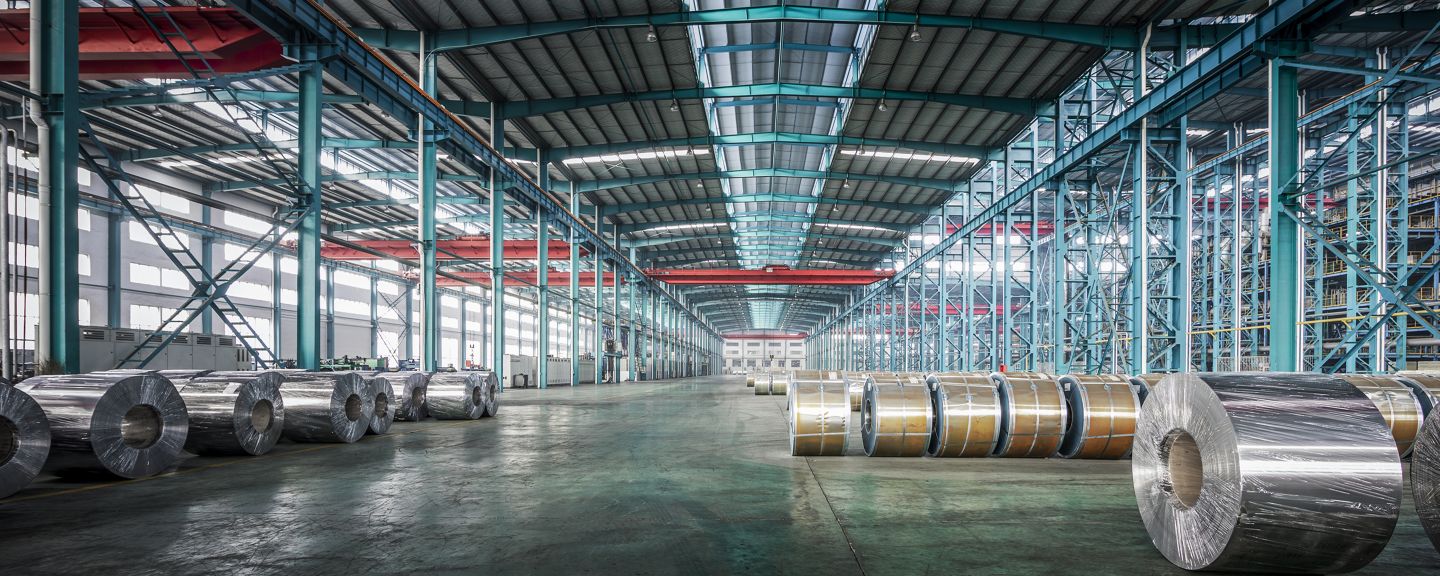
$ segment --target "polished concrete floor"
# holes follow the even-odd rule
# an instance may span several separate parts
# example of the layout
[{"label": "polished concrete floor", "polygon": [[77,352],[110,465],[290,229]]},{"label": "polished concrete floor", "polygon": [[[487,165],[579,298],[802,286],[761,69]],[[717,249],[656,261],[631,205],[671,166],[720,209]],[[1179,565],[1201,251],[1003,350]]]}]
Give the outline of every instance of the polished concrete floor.
[{"label": "polished concrete floor", "polygon": [[[271,456],[243,459],[187,459],[175,473],[135,482],[81,483],[48,478],[0,504],[0,574],[705,574],[907,575],[928,574],[1183,574],[1154,551],[1136,513],[1127,462],[877,459],[859,458],[858,437],[847,458],[796,458],[788,455],[782,397],[755,397],[734,377],[505,392],[499,418],[469,422],[397,423],[393,434],[350,445],[283,445]],[[1440,574],[1440,554],[1430,547],[1408,501],[1396,534],[1383,556],[1360,574]]]}]

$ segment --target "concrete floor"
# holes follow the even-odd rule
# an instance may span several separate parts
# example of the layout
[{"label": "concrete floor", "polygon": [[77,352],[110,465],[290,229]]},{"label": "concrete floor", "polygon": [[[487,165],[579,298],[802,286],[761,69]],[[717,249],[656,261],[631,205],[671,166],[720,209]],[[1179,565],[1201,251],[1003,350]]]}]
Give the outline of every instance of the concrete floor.
[{"label": "concrete floor", "polygon": [[[397,423],[393,434],[352,445],[283,445],[270,456],[242,459],[188,459],[171,475],[131,482],[77,483],[48,478],[0,504],[0,574],[507,574],[895,574],[1184,574],[1153,550],[1136,512],[1127,462],[807,458],[789,457],[781,397],[756,397],[735,377],[664,382],[505,392],[499,418],[468,422]],[[1440,555],[1430,546],[1407,500],[1397,533],[1381,558],[1359,574],[1440,574]],[[850,454],[861,454],[857,435]]]}]

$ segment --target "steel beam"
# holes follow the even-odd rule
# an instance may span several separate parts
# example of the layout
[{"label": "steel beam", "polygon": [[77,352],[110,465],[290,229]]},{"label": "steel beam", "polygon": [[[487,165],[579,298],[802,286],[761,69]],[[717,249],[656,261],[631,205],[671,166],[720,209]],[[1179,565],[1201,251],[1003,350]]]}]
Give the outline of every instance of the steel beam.
[{"label": "steel beam", "polygon": [[955,183],[949,180],[925,178],[911,178],[859,173],[779,168],[761,168],[757,169],[740,169],[694,173],[684,173],[584,181],[579,182],[579,191],[584,192],[593,192],[607,189],[675,181],[712,180],[730,178],[748,178],[783,177],[834,180],[870,181],[925,188],[949,192],[955,191]]},{"label": "steel beam", "polygon": [[302,200],[308,208],[297,231],[298,243],[296,326],[296,362],[298,368],[314,370],[320,367],[320,252],[323,198],[320,174],[321,141],[323,128],[323,105],[320,98],[323,92],[324,71],[320,62],[313,58],[307,61],[310,66],[300,73],[300,89],[302,97],[300,102],[298,172]]},{"label": "steel beam", "polygon": [[[1280,210],[1272,210],[1271,220],[1269,296],[1270,308],[1270,371],[1291,372],[1300,370],[1300,331],[1302,292],[1301,286],[1303,257],[1300,224]],[[1299,190],[1300,147],[1298,82],[1296,69],[1272,61],[1269,72],[1270,92],[1270,133],[1269,164],[1271,168],[1269,198],[1271,204],[1301,210]]]},{"label": "steel beam", "polygon": [[77,0],[57,0],[31,4],[30,14],[37,24],[31,29],[31,90],[39,96],[35,116],[40,163],[37,178],[39,213],[39,325],[36,340],[36,373],[76,373],[79,369],[79,325],[78,312],[79,290],[78,257],[80,251],[77,220],[79,203],[78,178],[80,115],[78,106],[79,34],[79,9]]}]

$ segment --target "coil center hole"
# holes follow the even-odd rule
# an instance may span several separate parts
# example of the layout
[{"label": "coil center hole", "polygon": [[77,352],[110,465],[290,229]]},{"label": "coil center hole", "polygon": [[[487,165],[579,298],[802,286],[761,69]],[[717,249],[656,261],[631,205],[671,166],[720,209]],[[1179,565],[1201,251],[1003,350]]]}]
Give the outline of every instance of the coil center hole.
[{"label": "coil center hole", "polygon": [[388,394],[381,393],[376,395],[374,412],[376,417],[382,420],[388,419],[389,415],[388,401]]},{"label": "coil center hole", "polygon": [[146,449],[155,444],[161,436],[163,425],[160,414],[153,406],[141,404],[130,408],[122,418],[120,429],[122,440],[126,446],[135,449]]},{"label": "coil center hole", "polygon": [[1167,487],[1172,499],[1179,507],[1187,509],[1195,505],[1201,495],[1204,478],[1204,468],[1203,459],[1198,445],[1193,436],[1184,430],[1176,429],[1167,434],[1162,442],[1160,452],[1161,465],[1165,467],[1164,473],[1165,481],[1164,486]]},{"label": "coil center hole", "polygon": [[411,410],[419,410],[420,407],[424,402],[425,397],[420,388],[414,388],[411,393]]},{"label": "coil center hole", "polygon": [[266,432],[273,424],[273,414],[274,410],[273,405],[269,400],[258,400],[252,407],[250,411],[250,422],[253,429],[260,433]]},{"label": "coil center hole", "polygon": [[18,426],[10,419],[0,416],[0,467],[9,463],[19,451],[20,439]]},{"label": "coil center hole", "polygon": [[345,415],[348,420],[353,422],[359,420],[363,414],[363,405],[362,400],[357,394],[352,394],[347,397],[345,404]]},{"label": "coil center hole", "polygon": [[483,403],[483,399],[482,388],[478,386],[471,388],[472,403],[478,405]]}]

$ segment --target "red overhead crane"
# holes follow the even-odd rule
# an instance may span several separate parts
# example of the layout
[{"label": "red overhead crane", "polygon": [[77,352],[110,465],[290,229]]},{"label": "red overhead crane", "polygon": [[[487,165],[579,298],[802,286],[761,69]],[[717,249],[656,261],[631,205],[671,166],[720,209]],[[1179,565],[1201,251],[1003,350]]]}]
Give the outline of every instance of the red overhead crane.
[{"label": "red overhead crane", "polygon": [[[79,8],[79,76],[81,80],[109,80],[153,78],[192,78],[191,72],[170,47],[155,34],[145,17],[132,8]],[[150,15],[150,20],[166,34],[182,33],[204,61],[197,58],[188,63],[202,74],[207,72],[207,65],[219,74],[247,72],[291,64],[283,57],[281,42],[234,9],[171,6],[142,8]],[[26,9],[0,10],[0,81],[22,81],[29,78],[30,52],[29,39],[30,11]],[[175,43],[183,51],[190,52],[190,46],[176,36]],[[180,29],[172,29],[171,19]]]},{"label": "red overhead crane", "polygon": [[674,285],[758,285],[829,286],[866,285],[893,277],[894,270],[796,270],[777,265],[756,269],[650,269],[645,272],[648,277]]},{"label": "red overhead crane", "polygon": [[[506,285],[512,287],[522,284],[534,285],[538,283],[538,271],[531,271],[506,272]],[[484,286],[490,286],[490,273],[486,271],[452,271],[444,273]],[[551,271],[547,278],[549,285],[553,288],[563,288],[568,287],[571,273],[563,271]],[[455,287],[471,285],[466,282],[456,280],[444,275],[437,275],[436,282],[437,286]],[[596,274],[592,271],[581,272],[579,281],[582,288],[594,288]],[[606,273],[604,277],[604,287],[615,287],[615,273]]]},{"label": "red overhead crane", "polygon": [[[489,261],[491,245],[488,237],[477,236],[442,240],[437,241],[437,260],[467,259]],[[348,243],[390,256],[407,259],[417,259],[419,255],[413,240],[361,240]],[[365,251],[327,242],[322,245],[321,256],[328,259],[350,261],[376,260],[377,256]],[[503,243],[504,260],[536,260],[538,256],[537,240],[510,240]],[[549,242],[548,257],[553,260],[567,260],[570,254],[568,242],[553,239]],[[581,255],[589,253],[582,247]]]}]

